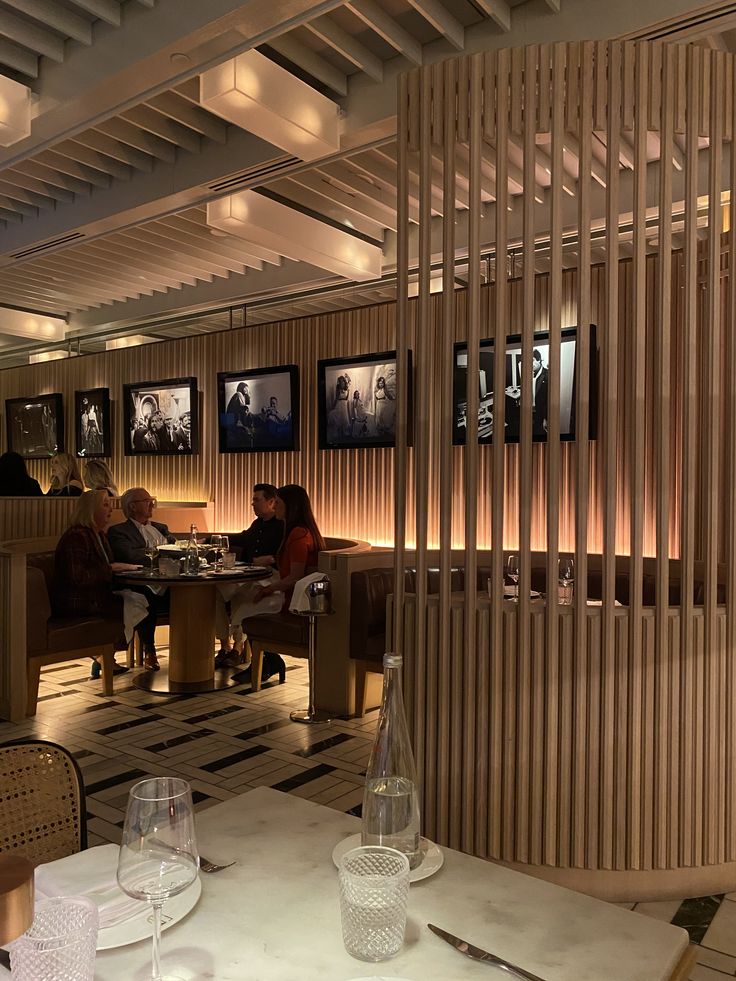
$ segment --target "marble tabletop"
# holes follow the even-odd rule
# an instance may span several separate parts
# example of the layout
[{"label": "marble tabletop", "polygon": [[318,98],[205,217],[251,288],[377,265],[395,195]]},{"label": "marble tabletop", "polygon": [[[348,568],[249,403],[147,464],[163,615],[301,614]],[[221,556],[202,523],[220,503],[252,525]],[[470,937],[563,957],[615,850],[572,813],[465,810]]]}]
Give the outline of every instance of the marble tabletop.
[{"label": "marble tabletop", "polygon": [[[459,981],[510,977],[497,969],[462,957],[425,927],[430,921],[551,981],[667,981],[689,942],[686,931],[446,848],[444,865],[435,876],[411,885],[405,948],[393,960],[371,966],[347,955],[341,941],[337,873],[330,857],[336,842],[360,829],[357,818],[263,787],[214,806],[196,817],[200,852],[213,862],[238,861],[233,867],[212,875],[201,874],[203,890],[199,903],[189,915],[162,935],[163,971],[187,981],[210,978],[225,981],[331,981],[387,976],[417,981]],[[150,977],[150,943],[145,942],[97,954],[96,981],[148,981]]]}]

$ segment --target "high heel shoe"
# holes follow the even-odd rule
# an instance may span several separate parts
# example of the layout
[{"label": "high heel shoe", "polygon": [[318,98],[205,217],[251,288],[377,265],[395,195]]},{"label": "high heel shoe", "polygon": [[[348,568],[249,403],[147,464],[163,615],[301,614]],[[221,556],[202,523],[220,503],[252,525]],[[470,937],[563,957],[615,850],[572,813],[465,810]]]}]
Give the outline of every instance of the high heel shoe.
[{"label": "high heel shoe", "polygon": [[272,652],[264,652],[264,663],[263,678],[266,679],[271,677],[274,673],[278,673],[279,680],[279,684],[285,684],[286,668],[284,660],[278,653]]},{"label": "high heel shoe", "polygon": [[95,680],[101,678],[101,665],[99,661],[93,659],[90,675],[91,679]]},{"label": "high heel shoe", "polygon": [[[99,679],[102,672],[102,667],[101,662],[93,659],[90,676],[93,679]],[[125,673],[130,669],[127,666],[116,663],[118,662],[113,662],[112,671],[113,675],[119,675]]]}]

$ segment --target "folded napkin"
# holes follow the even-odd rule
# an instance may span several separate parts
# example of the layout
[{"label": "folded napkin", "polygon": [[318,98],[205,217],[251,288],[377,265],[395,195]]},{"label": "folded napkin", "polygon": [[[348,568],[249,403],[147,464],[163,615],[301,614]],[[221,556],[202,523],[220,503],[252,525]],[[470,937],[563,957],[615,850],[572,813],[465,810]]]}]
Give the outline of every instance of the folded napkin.
[{"label": "folded napkin", "polygon": [[310,574],[297,581],[294,587],[289,609],[296,612],[307,612],[310,610],[309,599],[306,592],[309,585],[313,582],[329,581],[329,577],[323,573],[317,573]]},{"label": "folded napkin", "polygon": [[37,900],[58,896],[85,896],[95,902],[99,910],[99,929],[114,926],[140,914],[145,908],[145,904],[126,895],[118,886],[116,875],[120,848],[112,843],[89,849],[50,863],[39,865],[35,871],[35,887]]}]

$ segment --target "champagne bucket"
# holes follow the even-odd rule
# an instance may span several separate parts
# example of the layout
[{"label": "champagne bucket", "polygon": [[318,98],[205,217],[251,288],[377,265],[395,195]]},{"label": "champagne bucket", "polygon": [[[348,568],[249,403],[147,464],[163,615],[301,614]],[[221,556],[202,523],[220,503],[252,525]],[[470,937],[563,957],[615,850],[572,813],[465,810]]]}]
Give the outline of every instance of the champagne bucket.
[{"label": "champagne bucket", "polygon": [[332,612],[331,595],[331,584],[329,578],[321,581],[316,581],[309,584],[306,591],[309,605],[310,612],[318,614],[327,614]]}]

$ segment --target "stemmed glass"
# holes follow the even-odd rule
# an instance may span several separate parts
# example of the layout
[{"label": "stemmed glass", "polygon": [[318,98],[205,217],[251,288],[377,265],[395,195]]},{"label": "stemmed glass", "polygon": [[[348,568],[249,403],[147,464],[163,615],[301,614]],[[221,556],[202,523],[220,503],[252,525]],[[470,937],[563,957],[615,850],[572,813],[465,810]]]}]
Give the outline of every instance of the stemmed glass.
[{"label": "stemmed glass", "polygon": [[570,605],[572,601],[574,578],[574,560],[570,557],[560,557],[558,564],[559,596],[559,600],[562,605]]},{"label": "stemmed glass", "polygon": [[147,543],[145,547],[145,555],[148,560],[147,576],[154,576],[154,564],[158,554],[158,545],[149,543]]},{"label": "stemmed glass", "polygon": [[225,554],[229,552],[229,539],[228,535],[221,535],[221,559],[220,566],[222,570],[224,567],[224,563],[223,559]]},{"label": "stemmed glass", "polygon": [[167,899],[184,891],[197,879],[199,862],[194,826],[194,818],[191,788],[186,780],[169,777],[152,777],[139,782],[130,790],[118,864],[117,877],[121,889],[131,897],[149,902],[153,909],[152,981],[176,981],[169,976],[162,976],[160,962],[161,909]]},{"label": "stemmed glass", "polygon": [[214,534],[210,536],[210,547],[214,552],[214,563],[215,569],[221,568],[222,550],[222,536],[218,534]]},{"label": "stemmed glass", "polygon": [[519,594],[518,582],[519,580],[519,558],[517,554],[509,554],[506,565],[506,572],[514,587],[514,597],[518,602]]}]

